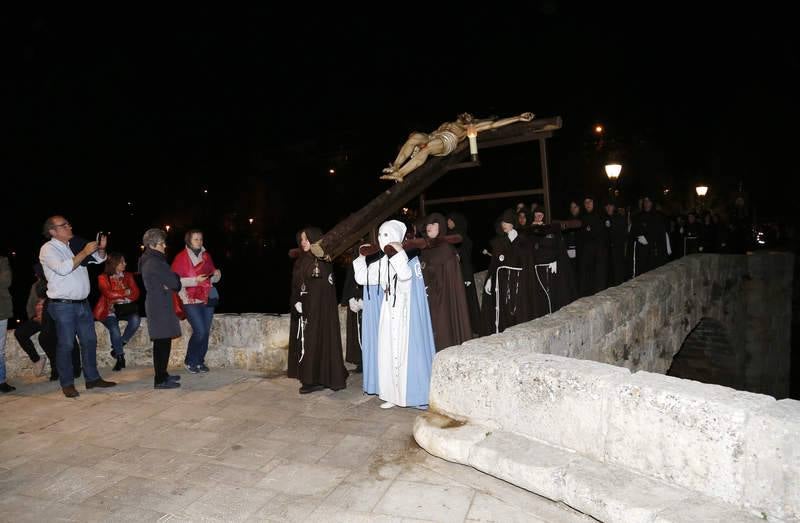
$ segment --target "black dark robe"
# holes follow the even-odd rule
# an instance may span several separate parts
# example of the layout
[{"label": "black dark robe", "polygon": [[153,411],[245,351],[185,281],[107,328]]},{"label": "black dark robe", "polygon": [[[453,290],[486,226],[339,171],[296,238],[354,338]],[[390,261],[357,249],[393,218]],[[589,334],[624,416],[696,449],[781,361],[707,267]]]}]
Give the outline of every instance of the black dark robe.
[{"label": "black dark robe", "polygon": [[[532,224],[528,230],[528,236],[532,245],[535,270],[534,276],[538,276],[536,283],[534,295],[535,299],[534,308],[535,318],[555,311],[575,300],[577,296],[577,286],[571,262],[567,254],[566,245],[564,241],[559,224]],[[542,266],[556,262],[555,272],[549,267]]]},{"label": "black dark robe", "polygon": [[596,212],[581,214],[582,226],[577,235],[579,293],[581,297],[592,295],[605,289],[607,285],[608,259],[608,244],[607,233],[603,221]]},{"label": "black dark robe", "polygon": [[[315,258],[309,251],[299,256],[295,262],[292,276],[290,338],[287,375],[300,380],[303,385],[321,385],[334,390],[345,389],[348,374],[343,362],[338,308],[331,264]],[[299,301],[302,305],[302,315],[297,312],[295,305]],[[319,272],[318,277],[314,277],[315,267]],[[299,328],[301,319],[304,323],[304,328]]]},{"label": "black dark robe", "polygon": [[684,227],[683,243],[684,245],[683,249],[685,255],[694,254],[699,252],[703,252],[703,229],[701,223],[697,221],[693,223],[687,223]]},{"label": "black dark robe", "polygon": [[[472,338],[472,330],[461,268],[456,249],[447,242],[434,247],[422,249],[421,254],[422,270],[428,298],[436,351],[460,344]],[[447,234],[447,226],[443,215],[434,212],[425,222],[430,223],[439,223],[439,236]]]},{"label": "black dark robe", "polygon": [[[490,296],[484,292],[482,304],[482,315],[488,323],[487,330],[489,334],[502,331],[512,326],[535,318],[534,295],[536,283],[533,271],[533,251],[529,238],[519,234],[512,243],[505,233],[492,241],[492,259],[486,276],[492,280],[492,292]],[[499,282],[497,276],[497,269],[502,266],[521,268],[522,271],[504,269],[500,271]],[[499,301],[499,319],[495,316]]]},{"label": "black dark robe", "polygon": [[609,259],[608,268],[608,286],[615,286],[619,285],[628,279],[629,271],[629,263],[627,257],[628,246],[627,243],[628,237],[627,224],[624,217],[616,213],[613,216],[604,216],[604,225],[607,230]]},{"label": "black dark robe", "polygon": [[354,298],[361,301],[363,293],[362,287],[355,282],[354,271],[352,264],[348,264],[342,295],[341,304],[347,308],[347,327],[345,357],[345,361],[357,365],[362,365],[362,353],[360,329],[361,321],[361,311],[356,313],[351,310],[349,304],[349,299]]},{"label": "black dark robe", "polygon": [[453,221],[455,226],[448,234],[459,234],[462,238],[462,242],[454,247],[456,248],[461,268],[462,278],[464,282],[471,327],[474,335],[479,336],[485,335],[484,323],[481,320],[480,309],[477,297],[477,291],[474,278],[474,268],[472,258],[473,242],[467,234],[467,223],[466,219],[462,214],[453,212],[448,215],[448,219]]},{"label": "black dark robe", "polygon": [[[666,222],[664,216],[656,211],[647,212],[643,211],[633,216],[630,234],[630,240],[633,248],[635,259],[635,272],[634,276],[642,274],[663,265],[667,261],[666,242]],[[647,241],[647,245],[641,244],[638,240],[638,236],[644,236]]]}]

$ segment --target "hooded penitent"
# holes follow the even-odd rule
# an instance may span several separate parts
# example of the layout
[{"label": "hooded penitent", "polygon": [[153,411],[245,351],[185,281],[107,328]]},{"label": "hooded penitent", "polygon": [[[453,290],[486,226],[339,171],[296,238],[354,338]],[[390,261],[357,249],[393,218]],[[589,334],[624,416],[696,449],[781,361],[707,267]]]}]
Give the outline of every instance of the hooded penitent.
[{"label": "hooded penitent", "polygon": [[486,334],[480,314],[480,310],[474,276],[474,269],[472,259],[473,242],[467,233],[468,227],[468,223],[466,219],[461,213],[456,212],[452,212],[447,215],[448,221],[453,221],[454,227],[448,231],[448,234],[459,234],[462,238],[462,242],[455,246],[458,256],[461,268],[462,279],[464,283],[471,328],[473,333],[479,336]]},{"label": "hooded penitent", "polygon": [[[287,375],[299,379],[304,386],[319,385],[336,390],[344,388],[348,374],[343,364],[338,308],[331,264],[316,258],[309,252],[304,252],[296,260],[293,268],[290,305],[291,309],[290,338],[288,357]],[[322,236],[320,229],[309,227],[300,231],[297,236],[299,245],[300,233],[304,232],[312,244]],[[302,313],[297,310],[299,302]]]},{"label": "hooded penitent", "polygon": [[[402,406],[418,406],[427,405],[432,362],[435,351],[429,311],[425,293],[425,284],[418,258],[410,259],[402,248],[391,256],[383,256],[378,262],[379,283],[382,293],[378,331],[377,367],[378,373],[378,394],[384,401]],[[402,242],[407,227],[399,221],[391,220],[381,225],[378,237],[381,249],[394,242]],[[364,373],[368,372],[365,353]],[[366,273],[372,274],[372,267],[367,267]],[[355,266],[357,278],[361,271]],[[366,265],[366,261],[361,261],[358,265]]]},{"label": "hooded penitent", "polygon": [[[534,297],[534,316],[538,317],[555,311],[577,298],[577,286],[573,267],[568,256],[560,225],[544,223],[538,224],[533,223],[528,230],[528,236],[533,248],[534,273],[536,277]],[[537,208],[537,213],[544,212]]]},{"label": "hooded penitent", "polygon": [[[487,280],[490,293],[484,295],[482,305],[482,315],[489,325],[487,327],[489,333],[500,332],[511,326],[534,318],[533,296],[535,282],[531,244],[525,236],[512,231],[508,233],[501,233],[500,237],[493,242],[493,255],[487,275]],[[498,222],[514,225],[516,213],[511,208],[502,214]]]},{"label": "hooded penitent", "polygon": [[[441,243],[435,247],[424,249],[421,254],[423,270],[437,351],[462,343],[472,338],[472,332],[462,272],[456,250],[453,246],[447,243]],[[446,218],[438,213],[434,213],[425,218],[426,228],[431,224],[437,224],[439,229],[438,237],[443,237],[447,232]]]}]

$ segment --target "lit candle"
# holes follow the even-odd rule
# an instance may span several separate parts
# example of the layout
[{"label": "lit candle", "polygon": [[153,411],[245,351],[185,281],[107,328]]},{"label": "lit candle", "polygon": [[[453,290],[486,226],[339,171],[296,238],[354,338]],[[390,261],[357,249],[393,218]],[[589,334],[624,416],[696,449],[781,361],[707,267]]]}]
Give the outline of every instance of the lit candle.
[{"label": "lit candle", "polygon": [[476,136],[477,138],[477,131],[474,125],[469,125],[467,131],[467,135],[469,139],[470,149],[470,153],[473,157],[477,156],[478,152],[477,143]]}]

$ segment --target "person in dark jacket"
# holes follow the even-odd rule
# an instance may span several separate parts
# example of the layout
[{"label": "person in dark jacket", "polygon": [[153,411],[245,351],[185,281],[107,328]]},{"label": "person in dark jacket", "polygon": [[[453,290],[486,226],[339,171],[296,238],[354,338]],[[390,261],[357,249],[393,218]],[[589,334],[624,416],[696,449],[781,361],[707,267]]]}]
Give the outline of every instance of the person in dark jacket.
[{"label": "person in dark jacket", "polygon": [[181,328],[173,306],[174,293],[181,289],[180,276],[172,271],[166,259],[166,234],[162,229],[153,228],[146,231],[143,237],[143,243],[146,248],[139,262],[139,270],[142,276],[146,291],[145,308],[147,319],[149,335],[153,343],[154,389],[171,389],[180,387],[179,376],[170,376],[167,371],[172,339],[181,335]]}]

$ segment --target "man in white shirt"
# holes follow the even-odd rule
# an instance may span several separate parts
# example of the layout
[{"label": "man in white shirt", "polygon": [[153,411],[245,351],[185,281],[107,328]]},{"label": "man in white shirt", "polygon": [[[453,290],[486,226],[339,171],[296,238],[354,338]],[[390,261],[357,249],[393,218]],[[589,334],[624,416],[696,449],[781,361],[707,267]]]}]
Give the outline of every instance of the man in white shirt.
[{"label": "man in white shirt", "polygon": [[71,355],[76,333],[81,343],[85,383],[87,390],[97,387],[113,387],[116,383],[103,380],[98,373],[96,361],[96,348],[97,342],[92,312],[87,300],[90,289],[88,271],[81,263],[91,257],[90,263],[100,263],[106,260],[106,236],[101,236],[98,241],[89,242],[79,253],[73,254],[68,243],[73,237],[71,224],[62,216],[57,215],[46,219],[43,232],[50,240],[40,248],[40,259],[48,284],[47,294],[49,299],[47,311],[55,321],[57,332],[56,362],[63,393],[66,397],[73,398],[80,395],[74,386],[72,359]]}]

